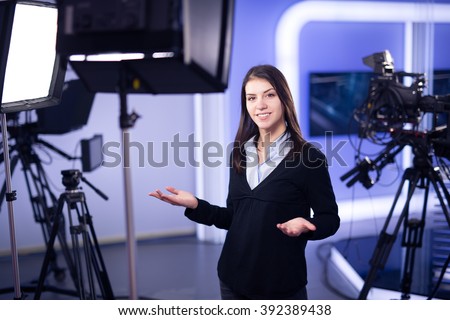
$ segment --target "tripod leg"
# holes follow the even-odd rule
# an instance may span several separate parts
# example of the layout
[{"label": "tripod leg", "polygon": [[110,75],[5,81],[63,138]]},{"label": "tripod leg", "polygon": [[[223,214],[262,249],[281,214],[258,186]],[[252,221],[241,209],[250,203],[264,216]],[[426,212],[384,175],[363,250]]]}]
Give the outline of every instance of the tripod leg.
[{"label": "tripod leg", "polygon": [[[47,243],[47,248],[40,274],[36,290],[34,300],[40,299],[43,288],[49,264],[52,257],[53,247],[54,249],[54,243],[59,230],[60,224],[60,219],[55,217],[51,233],[49,239]],[[62,197],[58,203],[58,213],[64,204]]]},{"label": "tripod leg", "polygon": [[422,244],[422,237],[424,229],[424,221],[416,219],[412,219],[408,221],[407,229],[406,227],[404,236],[405,238],[402,245],[406,247],[405,259],[403,271],[403,275],[401,283],[402,300],[406,300],[410,298],[411,286],[414,268],[415,253],[417,248],[420,248]]},{"label": "tripod leg", "polygon": [[87,223],[89,227],[90,233],[93,241],[90,242],[92,255],[92,261],[97,274],[97,278],[99,279],[100,287],[104,299],[114,299],[114,296],[111,284],[106,270],[106,266],[101,253],[100,248],[93,225],[92,218],[87,208],[86,203],[86,217]]},{"label": "tripod leg", "polygon": [[101,255],[99,247],[97,243],[90,243],[91,247],[91,252],[96,253],[92,255],[92,262],[100,285],[100,289],[102,293],[103,298],[106,299],[111,300],[115,299],[111,284]]},{"label": "tripod leg", "polygon": [[[447,222],[449,229],[450,227],[450,215],[449,211],[450,205],[450,194],[439,172],[434,170],[430,171],[430,178],[439,202],[443,214]],[[430,294],[427,300],[431,300],[435,296],[438,291],[446,270],[448,270],[448,267],[450,259],[450,254],[447,259],[443,264],[441,269],[440,276],[437,281],[433,284],[434,288],[432,289]]]},{"label": "tripod leg", "polygon": [[[446,219],[447,223],[450,229],[450,215],[449,211],[450,205],[450,194],[446,186],[441,177],[437,172],[433,170],[430,174],[431,183],[432,183],[434,189],[437,196],[443,213]],[[445,203],[444,198],[444,196],[447,203],[448,204]],[[443,193],[444,195],[441,194]]]},{"label": "tripod leg", "polygon": [[90,298],[95,300],[96,296],[96,291],[95,289],[93,273],[91,261],[92,261],[92,254],[91,250],[90,239],[87,228],[87,218],[85,210],[84,202],[84,196],[85,195],[81,194],[80,201],[82,201],[81,206],[81,213],[77,205],[76,209],[80,226],[83,242],[84,255],[88,282],[90,291]]},{"label": "tripod leg", "polygon": [[90,291],[89,298],[96,299],[96,288],[94,278],[94,274],[97,278],[99,287],[104,299],[114,299],[112,288],[105,270],[106,270],[97,240],[90,215],[86,204],[83,192],[74,192],[70,193],[66,193],[66,200],[71,210],[75,210],[79,225],[73,226],[73,218],[70,211],[69,216],[70,226],[74,248],[75,265],[77,270],[80,292],[80,297],[84,300],[87,296],[84,289],[81,256],[81,249],[78,237],[81,234],[83,243],[82,247],[84,255],[85,268],[87,275],[87,280]]},{"label": "tripod leg", "polygon": [[[67,197],[64,193],[58,201],[56,212],[54,216],[53,223],[47,244],[47,248],[40,274],[37,287],[36,287],[34,299],[39,299],[44,288],[44,284],[48,271],[49,266],[52,261],[54,250],[54,245],[57,236],[61,246],[62,250],[65,257],[68,268],[69,268],[71,277],[75,286],[77,295],[82,298],[83,296],[83,286],[80,280],[81,277],[75,264],[71,256],[65,235],[62,235],[61,227],[62,227],[61,223],[64,222],[63,213],[64,204],[68,202]],[[73,293],[66,290],[55,290],[62,293],[73,295]]]},{"label": "tripod leg", "polygon": [[[407,214],[408,210],[408,204],[412,197],[420,177],[420,173],[419,171],[409,168],[404,173],[401,182],[394,198],[394,201],[384,225],[383,229],[381,232],[371,259],[370,262],[371,266],[359,295],[358,299],[362,300],[366,299],[374,280],[375,280],[378,270],[383,268],[388,258],[393,245],[395,241],[402,222]],[[393,214],[405,183],[408,179],[409,182],[408,195],[401,213],[395,226],[392,234],[388,234],[387,231]]]},{"label": "tripod leg", "polygon": [[73,219],[71,213],[71,209],[73,209],[75,205],[72,201],[71,196],[73,195],[66,194],[66,199],[69,210],[68,214],[70,223],[70,230],[73,248],[72,249],[75,264],[76,274],[76,278],[77,282],[76,285],[78,289],[79,293],[80,299],[84,300],[86,298],[83,280],[83,270],[81,261],[80,250],[80,245],[78,237],[83,231],[83,226],[79,225],[74,225]]},{"label": "tripod leg", "polygon": [[[31,199],[31,202],[34,214],[34,218],[36,222],[40,224],[43,235],[44,241],[47,246],[49,238],[52,231],[53,221],[55,219],[60,219],[61,221],[59,222],[60,232],[58,232],[58,238],[61,238],[60,234],[62,230],[64,230],[64,216],[56,216],[52,213],[49,213],[55,208],[49,208],[45,205],[41,203],[42,201],[37,197]],[[59,281],[64,280],[65,276],[64,269],[58,266],[57,255],[56,251],[52,247],[51,253],[50,264],[50,268],[54,273],[54,277]]]},{"label": "tripod leg", "polygon": [[[80,193],[69,195],[70,209],[75,211],[79,225],[73,226],[73,217],[70,215],[71,227],[71,232],[74,245],[74,255],[77,267],[79,278],[79,285],[81,289],[80,296],[83,300],[87,298],[92,299],[96,299],[96,289],[94,283],[94,279],[91,261],[92,261],[92,255],[89,235],[87,227],[87,221],[83,203],[81,205],[81,211],[78,202],[83,202],[84,195]],[[87,277],[87,284],[90,292],[86,292],[84,287],[83,266],[81,262],[81,247],[84,254],[84,264]],[[79,236],[81,236],[82,246],[80,246]]]},{"label": "tripod leg", "polygon": [[414,268],[415,253],[417,249],[422,247],[422,245],[428,201],[430,181],[429,179],[424,179],[424,184],[423,186],[425,190],[423,199],[423,203],[421,219],[411,219],[407,221],[405,219],[404,232],[402,242],[402,246],[406,248],[402,279],[401,284],[402,299],[405,300],[410,298],[411,286]]},{"label": "tripod leg", "polygon": [[[23,142],[28,140],[19,139],[19,157],[21,162],[29,198],[32,206],[34,219],[41,227],[45,243],[47,244],[50,233],[52,229],[53,221],[56,217],[55,212],[58,200],[51,190],[43,167],[38,155],[34,151],[33,146],[31,142]],[[52,250],[50,262],[50,271],[52,271],[56,280],[61,282],[65,277],[65,273],[64,269],[59,267],[58,264],[56,251],[50,246]],[[65,229],[64,215],[60,214],[57,219],[61,219],[60,224],[60,231],[58,234],[58,238],[64,250],[64,246],[66,242],[63,238]]]}]

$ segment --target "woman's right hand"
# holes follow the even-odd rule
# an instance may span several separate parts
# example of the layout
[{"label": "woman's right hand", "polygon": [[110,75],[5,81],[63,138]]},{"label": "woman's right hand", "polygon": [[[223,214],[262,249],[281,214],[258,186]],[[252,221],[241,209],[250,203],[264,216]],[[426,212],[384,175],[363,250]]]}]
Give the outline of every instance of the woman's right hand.
[{"label": "woman's right hand", "polygon": [[194,195],[189,192],[181,190],[176,189],[172,187],[166,187],[166,190],[172,194],[165,194],[158,189],[153,192],[150,192],[149,195],[173,205],[186,207],[187,208],[193,209],[197,208],[198,204],[198,200]]}]

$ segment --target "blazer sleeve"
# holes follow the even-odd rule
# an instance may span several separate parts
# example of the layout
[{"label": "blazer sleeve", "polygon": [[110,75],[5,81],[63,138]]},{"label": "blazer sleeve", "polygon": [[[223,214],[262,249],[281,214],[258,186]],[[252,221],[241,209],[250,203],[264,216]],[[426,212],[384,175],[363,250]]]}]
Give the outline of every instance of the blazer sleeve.
[{"label": "blazer sleeve", "polygon": [[[198,202],[198,205],[196,209],[191,209],[187,208],[184,213],[187,218],[195,222],[206,225],[211,226],[213,225],[218,228],[222,229],[229,230],[233,219],[233,204],[230,195],[231,183],[233,170],[230,166],[230,179],[228,187],[228,194],[226,202],[226,207],[222,207],[215,205],[211,204],[207,201],[197,198]],[[231,155],[230,160],[231,162]]]},{"label": "blazer sleeve", "polygon": [[340,219],[338,213],[338,208],[328,169],[327,159],[324,154],[317,149],[313,148],[309,149],[310,154],[307,159],[314,159],[314,162],[305,161],[307,178],[306,180],[308,183],[306,188],[311,208],[313,212],[313,216],[310,220],[316,227],[315,231],[308,234],[308,238],[312,240],[318,240],[326,238],[336,233],[340,225]]},{"label": "blazer sleeve", "polygon": [[231,224],[233,217],[233,212],[232,203],[229,196],[227,202],[227,207],[222,207],[215,205],[213,205],[206,201],[198,198],[198,205],[196,209],[191,209],[187,208],[185,211],[185,216],[189,219],[195,222],[206,225],[211,226],[213,225],[218,228],[228,230]]}]

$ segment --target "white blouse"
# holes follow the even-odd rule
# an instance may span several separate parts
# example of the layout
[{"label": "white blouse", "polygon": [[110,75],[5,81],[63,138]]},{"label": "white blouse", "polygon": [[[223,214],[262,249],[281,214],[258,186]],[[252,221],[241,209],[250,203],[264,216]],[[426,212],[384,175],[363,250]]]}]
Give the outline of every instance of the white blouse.
[{"label": "white blouse", "polygon": [[246,177],[249,185],[252,190],[262,182],[280,163],[293,147],[291,139],[289,141],[290,135],[286,130],[284,133],[268,146],[266,151],[267,157],[266,161],[260,164],[259,161],[255,136],[245,143],[244,147],[246,154]]}]

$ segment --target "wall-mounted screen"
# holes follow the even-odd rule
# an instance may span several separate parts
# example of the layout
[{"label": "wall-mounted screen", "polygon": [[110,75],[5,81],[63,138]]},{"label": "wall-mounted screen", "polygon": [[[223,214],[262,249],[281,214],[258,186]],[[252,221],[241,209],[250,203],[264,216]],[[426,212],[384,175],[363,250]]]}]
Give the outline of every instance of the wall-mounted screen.
[{"label": "wall-mounted screen", "polygon": [[373,75],[373,72],[325,72],[323,73],[310,73],[309,78],[309,112],[310,136],[323,136],[325,132],[330,131],[335,135],[340,135],[357,132],[357,126],[351,121],[353,110],[361,105],[367,97],[370,80]]},{"label": "wall-mounted screen", "polygon": [[[360,107],[368,96],[368,92],[371,79],[374,74],[371,72],[314,72],[309,74],[309,136],[323,136],[327,132],[333,132],[334,135],[339,135],[356,134],[358,131],[358,126],[356,122],[352,120],[352,116],[354,109]],[[450,70],[435,70],[433,77],[433,95],[445,95],[450,94]],[[443,114],[440,121],[445,121],[447,115]]]}]

